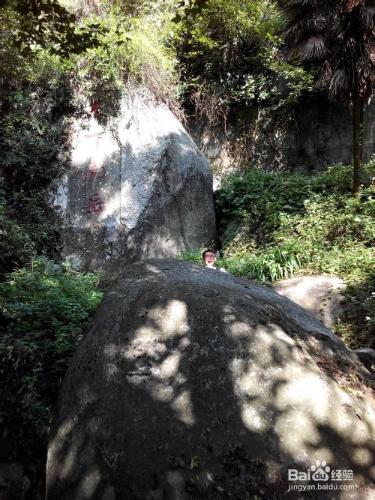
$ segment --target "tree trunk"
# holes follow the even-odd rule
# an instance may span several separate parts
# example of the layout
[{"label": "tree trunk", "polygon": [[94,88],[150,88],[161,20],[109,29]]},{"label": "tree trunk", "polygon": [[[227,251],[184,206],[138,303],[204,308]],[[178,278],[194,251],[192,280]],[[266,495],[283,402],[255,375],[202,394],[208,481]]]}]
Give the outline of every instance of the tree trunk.
[{"label": "tree trunk", "polygon": [[353,178],[352,193],[357,194],[361,185],[362,177],[361,167],[363,155],[364,115],[364,103],[358,92],[355,92],[352,101],[352,113],[353,135]]}]

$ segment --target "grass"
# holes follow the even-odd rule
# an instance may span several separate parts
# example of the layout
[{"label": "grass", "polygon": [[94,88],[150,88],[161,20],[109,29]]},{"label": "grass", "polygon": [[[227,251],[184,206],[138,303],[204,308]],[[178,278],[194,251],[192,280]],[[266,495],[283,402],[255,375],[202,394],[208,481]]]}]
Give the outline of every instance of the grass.
[{"label": "grass", "polygon": [[[351,196],[351,167],[343,165],[332,166],[323,172],[312,175],[285,173],[272,174],[254,168],[239,176],[230,175],[216,195],[216,203],[220,237],[223,247],[218,264],[233,274],[270,284],[278,280],[298,275],[328,274],[342,278],[346,284],[344,315],[340,322],[335,326],[335,330],[351,348],[365,345],[375,347],[375,277],[374,273],[375,251],[375,186],[373,182],[375,175],[375,159],[364,166],[365,182],[358,196]],[[200,250],[193,252],[187,252],[181,256],[186,260],[201,263]]]}]

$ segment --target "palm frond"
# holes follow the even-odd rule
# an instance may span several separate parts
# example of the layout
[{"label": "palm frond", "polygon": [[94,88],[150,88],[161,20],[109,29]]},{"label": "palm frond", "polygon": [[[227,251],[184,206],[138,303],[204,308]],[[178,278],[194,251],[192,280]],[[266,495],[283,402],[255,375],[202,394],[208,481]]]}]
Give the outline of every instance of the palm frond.
[{"label": "palm frond", "polygon": [[333,72],[332,69],[330,62],[327,60],[323,63],[321,72],[319,77],[317,81],[317,87],[324,87],[328,85],[329,87],[329,83],[331,80]]},{"label": "palm frond", "polygon": [[283,33],[289,56],[320,65],[320,76],[316,85],[328,87],[331,97],[341,94],[350,100],[354,94],[364,97],[369,97],[372,93],[375,80],[375,1],[357,0],[279,0],[284,22]]},{"label": "palm frond", "polygon": [[300,57],[304,60],[319,60],[327,54],[327,50],[323,36],[321,34],[317,34],[309,37],[304,43],[300,45],[299,49],[299,53]]},{"label": "palm frond", "polygon": [[336,69],[333,74],[330,80],[329,88],[329,92],[331,96],[335,96],[339,94],[344,91],[348,90],[349,86],[348,84],[348,80],[346,72],[342,69]]},{"label": "palm frond", "polygon": [[369,59],[374,66],[375,68],[375,41],[371,41],[368,45],[368,50],[367,48]]},{"label": "palm frond", "polygon": [[371,6],[364,8],[363,15],[363,21],[366,27],[366,29],[370,31],[370,32],[374,32],[375,28],[375,6]]}]

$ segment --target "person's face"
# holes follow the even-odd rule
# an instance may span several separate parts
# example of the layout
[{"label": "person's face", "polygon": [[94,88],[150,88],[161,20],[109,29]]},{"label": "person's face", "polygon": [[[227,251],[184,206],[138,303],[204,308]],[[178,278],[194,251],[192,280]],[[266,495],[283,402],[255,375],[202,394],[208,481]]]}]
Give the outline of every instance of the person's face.
[{"label": "person's face", "polygon": [[214,265],[216,260],[216,256],[215,253],[209,251],[204,254],[204,261],[207,266],[212,266]]}]

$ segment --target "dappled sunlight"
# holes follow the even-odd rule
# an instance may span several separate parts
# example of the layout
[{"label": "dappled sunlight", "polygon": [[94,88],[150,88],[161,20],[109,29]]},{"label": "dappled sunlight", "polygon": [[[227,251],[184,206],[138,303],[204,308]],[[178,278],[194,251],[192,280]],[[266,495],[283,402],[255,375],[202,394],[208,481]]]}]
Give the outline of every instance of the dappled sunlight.
[{"label": "dappled sunlight", "polygon": [[195,422],[195,418],[193,413],[193,409],[190,391],[185,390],[180,393],[174,400],[171,405],[171,407],[176,413],[178,419],[185,424],[189,426],[193,425]]},{"label": "dappled sunlight", "polygon": [[179,366],[181,359],[181,352],[175,352],[170,354],[167,358],[164,359],[159,368],[158,374],[161,379],[167,379],[177,375]]},{"label": "dappled sunlight", "polygon": [[162,271],[155,266],[151,264],[147,263],[147,260],[145,264],[145,269],[150,272],[156,275],[158,275],[162,274]]},{"label": "dappled sunlight", "polygon": [[[357,482],[370,481],[374,455],[372,450],[375,416],[370,411],[371,403],[357,398],[323,369],[324,356],[340,356],[341,342],[334,343],[327,334],[325,344],[310,333],[315,327],[318,335],[323,335],[325,329],[310,317],[305,317],[296,305],[296,320],[292,315],[294,306],[287,302],[285,315],[279,313],[285,299],[257,285],[239,283],[230,277],[179,261],[155,260],[128,267],[103,301],[96,325],[98,332],[86,338],[82,349],[91,349],[94,361],[75,389],[79,403],[66,404],[68,415],[75,406],[78,415],[74,420],[64,419],[51,440],[50,455],[63,458],[58,466],[50,465],[50,484],[74,479],[78,491],[99,493],[115,483],[117,497],[125,494],[135,498],[151,498],[155,475],[163,492],[175,488],[184,490],[186,483],[201,485],[204,498],[215,498],[216,488],[238,483],[238,466],[249,476],[249,484],[261,484],[287,491],[281,474],[269,483],[259,471],[259,466],[268,478],[276,469],[285,471],[292,463],[305,470],[316,460],[325,460],[331,467],[354,468]],[[89,465],[81,475],[77,475],[82,460]],[[177,470],[179,480],[171,483],[169,479]],[[87,379],[92,387],[93,395],[87,389]],[[258,464],[256,473],[253,469],[253,459]],[[170,276],[176,281],[171,287]]]},{"label": "dappled sunlight", "polygon": [[105,223],[109,225],[116,225],[120,222],[121,212],[121,197],[119,193],[115,193],[112,197],[109,198],[106,196],[107,201],[102,211],[99,215],[98,219],[101,223]]},{"label": "dappled sunlight", "polygon": [[250,405],[243,404],[241,411],[241,418],[243,423],[248,430],[261,433],[266,432],[269,427],[268,419],[265,413],[267,409],[256,401],[252,401],[254,402]]},{"label": "dappled sunlight", "polygon": [[[373,461],[373,459],[372,455],[368,449],[363,447],[358,447],[353,450],[353,454],[352,456],[353,460],[356,464],[364,466],[368,466],[372,465]],[[375,466],[373,469],[373,474],[372,476],[375,480]]]},{"label": "dappled sunlight", "polygon": [[[57,477],[61,478],[68,477],[74,469],[75,464],[79,450],[78,442],[70,445],[70,447],[65,456],[63,464],[58,468],[50,469],[49,479],[51,482],[55,481]],[[66,420],[60,423],[58,431],[55,437],[50,443],[48,453],[49,456],[55,456],[60,450],[61,442],[68,440],[78,421],[77,416],[66,419]]]},{"label": "dappled sunlight", "polygon": [[[187,379],[180,370],[180,364],[184,352],[190,345],[190,341],[186,336],[189,330],[187,318],[187,308],[184,302],[177,300],[171,300],[163,307],[155,307],[149,310],[141,310],[138,314],[145,319],[145,325],[137,329],[132,340],[126,346],[117,347],[113,344],[106,346],[104,352],[108,359],[104,369],[108,376],[114,376],[118,370],[118,355],[132,363],[132,369],[127,372],[127,379],[130,384],[138,386],[147,391],[153,399],[169,404],[171,409],[175,412],[177,419],[189,426],[195,423],[193,407],[189,390],[184,389]],[[178,342],[173,350],[168,349],[167,341],[178,338]]]},{"label": "dappled sunlight", "polygon": [[252,330],[248,323],[243,322],[239,321],[234,321],[234,316],[226,316],[226,321],[231,321],[231,328],[230,332],[232,336],[236,338],[246,337],[253,332],[252,331]]},{"label": "dappled sunlight", "polygon": [[67,452],[65,460],[59,472],[59,477],[62,478],[68,477],[73,471],[75,466],[76,461],[80,450],[77,442],[76,444],[72,444],[70,448]]},{"label": "dappled sunlight", "polygon": [[[278,325],[270,324],[251,329],[248,324],[237,320],[228,306],[225,311],[224,321],[229,325],[230,333],[241,345],[242,352],[247,353],[250,359],[236,357],[230,361],[229,367],[233,382],[234,391],[239,401],[242,422],[251,432],[266,433],[271,430],[278,436],[280,447],[294,459],[302,462],[308,457],[325,460],[329,462],[335,461],[334,451],[328,448],[321,439],[320,426],[329,426],[336,429],[344,443],[353,447],[353,462],[368,466],[373,456],[367,448],[356,451],[355,447],[362,443],[367,445],[369,432],[374,432],[373,424],[369,429],[367,422],[368,408],[360,401],[353,402],[351,396],[331,380],[325,376],[307,352],[301,353],[292,337],[286,334]],[[353,427],[353,411],[357,421]],[[355,403],[355,412],[352,408]]]},{"label": "dappled sunlight", "polygon": [[[47,460],[47,466],[49,469],[48,483],[54,484],[54,481],[61,480],[70,476],[75,472],[76,465],[82,455],[82,445],[84,441],[84,435],[73,438],[78,424],[79,426],[81,413],[78,412],[60,422],[57,432],[49,444]],[[96,401],[97,397],[91,387],[87,384],[83,384],[78,387],[77,394],[82,409]],[[86,429],[92,436],[97,432],[99,424],[98,418],[94,416],[87,423]],[[57,454],[61,453],[65,449],[65,454],[64,461],[57,466],[55,464],[49,465],[51,458]]]},{"label": "dappled sunlight", "polygon": [[168,303],[166,307],[162,309],[154,309],[149,313],[149,317],[155,321],[156,321],[159,327],[159,331],[164,335],[182,335],[188,333],[189,327],[187,320],[187,308],[186,304],[178,300],[173,300]]},{"label": "dappled sunlight", "polygon": [[[288,410],[292,398],[294,405],[304,408],[305,412],[318,421],[324,422],[328,418],[330,410],[328,398],[329,394],[328,381],[324,380],[320,374],[312,373],[305,368],[300,366],[296,363],[288,363],[288,367],[284,371],[285,382],[279,387],[275,396],[275,402],[278,408],[282,410]],[[319,404],[315,403],[319,400]]]}]

